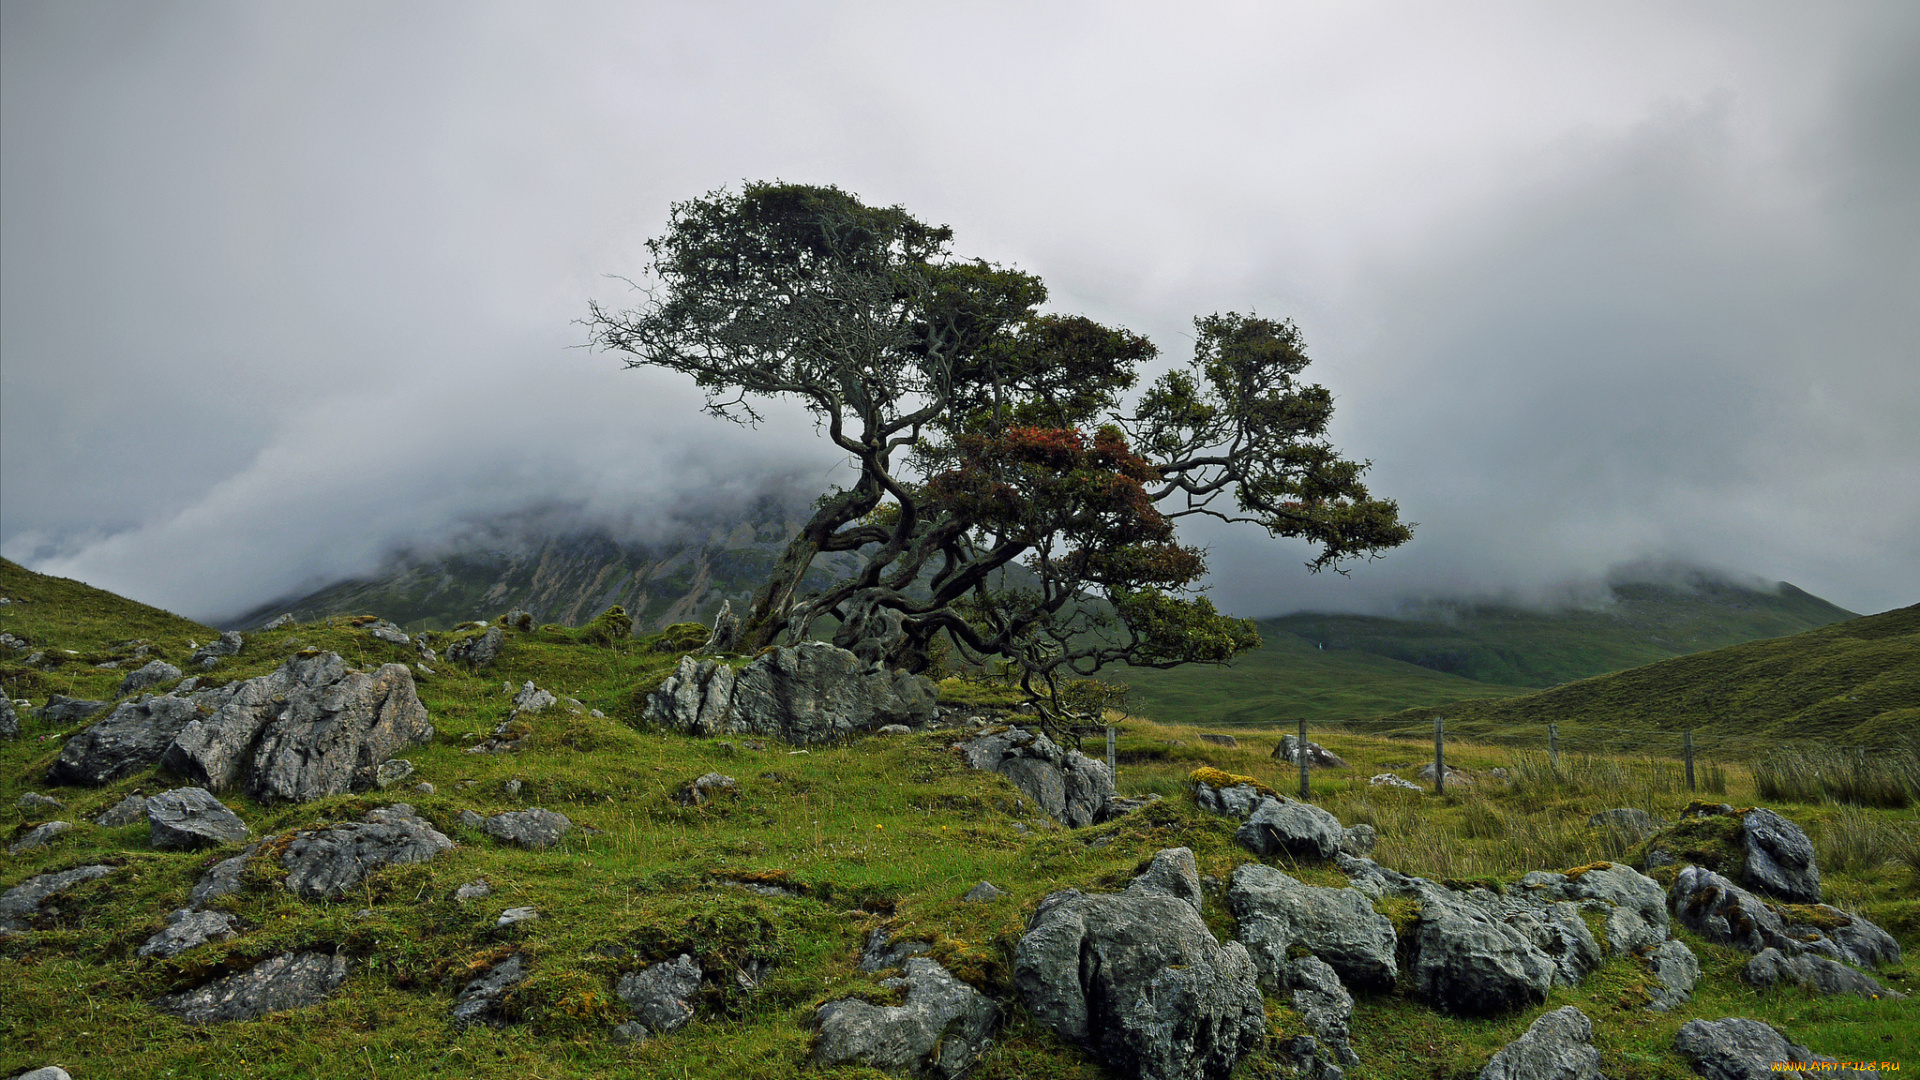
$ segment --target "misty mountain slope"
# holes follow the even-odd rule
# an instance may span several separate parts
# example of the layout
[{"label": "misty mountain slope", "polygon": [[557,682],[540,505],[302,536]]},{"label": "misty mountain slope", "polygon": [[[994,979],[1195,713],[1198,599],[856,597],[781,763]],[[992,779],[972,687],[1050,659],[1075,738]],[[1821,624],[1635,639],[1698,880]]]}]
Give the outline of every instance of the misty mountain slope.
[{"label": "misty mountain slope", "polygon": [[1433,716],[1445,715],[1448,730],[1467,736],[1543,739],[1547,723],[1558,723],[1562,735],[1594,748],[1646,746],[1647,734],[1693,731],[1703,748],[1763,749],[1770,741],[1811,740],[1846,746],[1902,746],[1920,741],[1920,604],[1783,637],[1725,647],[1498,701],[1462,701],[1444,706],[1405,711],[1382,721],[1405,721],[1413,731],[1429,729]]},{"label": "misty mountain slope", "polygon": [[[1243,724],[1335,721],[1460,700],[1508,697],[1541,687],[1752,639],[1794,633],[1853,617],[1851,613],[1783,582],[1773,590],[1758,589],[1697,572],[1666,583],[1615,583],[1607,607],[1545,611],[1488,603],[1472,605],[1433,602],[1413,608],[1411,618],[1307,613],[1257,620],[1264,645],[1224,668],[1128,669],[1116,676],[1133,687],[1132,705],[1148,715],[1185,722]],[[1376,711],[1372,703],[1394,703]]]}]

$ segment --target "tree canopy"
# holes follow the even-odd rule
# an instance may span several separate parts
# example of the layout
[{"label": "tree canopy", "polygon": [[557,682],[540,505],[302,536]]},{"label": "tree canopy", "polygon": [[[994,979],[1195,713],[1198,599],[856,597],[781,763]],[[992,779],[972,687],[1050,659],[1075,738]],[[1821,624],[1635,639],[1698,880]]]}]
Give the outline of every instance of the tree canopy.
[{"label": "tree canopy", "polygon": [[[1314,573],[1378,554],[1411,538],[1393,501],[1373,498],[1361,480],[1369,463],[1342,458],[1326,437],[1333,397],[1322,387],[1297,381],[1310,361],[1294,324],[1232,313],[1197,317],[1194,358],[1133,394],[1137,378],[1158,351],[1146,338],[1081,317],[1041,312],[1047,290],[1033,274],[951,254],[952,230],[923,224],[899,207],[873,208],[835,187],[756,182],[673,205],[668,231],[647,243],[652,262],[637,308],[617,312],[590,305],[592,343],[625,354],[625,363],[685,372],[706,392],[709,413],[751,424],[769,399],[796,399],[858,467],[852,484],[825,492],[756,595],[736,647],[749,649],[808,636],[823,617],[838,619],[834,641],[877,663],[925,671],[949,646],[970,663],[1007,666],[1050,723],[1060,719],[1064,684],[1116,663],[1153,667],[1224,662],[1259,643],[1250,621],[1222,616],[1199,590],[1205,553],[1178,540],[1178,520],[1199,515],[1264,527],[1273,537],[1307,540]],[[859,570],[828,588],[802,594],[801,581],[821,551],[857,552]]]}]

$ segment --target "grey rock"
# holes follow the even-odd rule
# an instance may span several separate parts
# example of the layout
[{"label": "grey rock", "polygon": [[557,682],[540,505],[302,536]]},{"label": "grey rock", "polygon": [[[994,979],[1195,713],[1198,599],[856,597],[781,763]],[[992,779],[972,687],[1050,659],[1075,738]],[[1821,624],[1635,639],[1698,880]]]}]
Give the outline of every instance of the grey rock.
[{"label": "grey rock", "polygon": [[1167,895],[1185,901],[1196,911],[1201,911],[1203,900],[1202,888],[1195,858],[1189,848],[1162,849],[1150,859],[1148,867],[1133,879],[1125,891],[1134,894],[1146,892]]},{"label": "grey rock", "polygon": [[58,1066],[45,1066],[30,1070],[17,1076],[13,1080],[72,1080],[70,1073]]},{"label": "grey rock", "polygon": [[1562,967],[1535,943],[1535,935],[1526,931],[1541,929],[1535,920],[1524,928],[1498,920],[1481,907],[1434,887],[1424,890],[1420,917],[1410,936],[1413,996],[1436,1008],[1463,1015],[1498,1013],[1542,1002],[1556,981],[1562,981]]},{"label": "grey rock", "polygon": [[220,913],[182,909],[169,914],[167,927],[149,938],[135,953],[140,957],[169,957],[211,941],[231,939],[237,933],[232,916]]},{"label": "grey rock", "polygon": [[1654,1011],[1665,1012],[1689,1001],[1700,976],[1700,966],[1693,952],[1684,943],[1670,938],[1651,949],[1644,958],[1656,982],[1650,989],[1651,1002],[1649,1008]]},{"label": "grey rock", "polygon": [[379,640],[396,645],[412,645],[412,638],[396,625],[383,619],[369,624],[364,627],[366,633]]},{"label": "grey rock", "polygon": [[624,975],[616,983],[616,994],[633,1010],[634,1018],[656,1036],[683,1028],[692,1018],[693,1010],[690,999],[697,993],[703,972],[688,954],[681,954],[675,960],[653,964],[635,973]]},{"label": "grey rock", "polygon": [[1271,1061],[1288,1071],[1281,1074],[1300,1080],[1345,1080],[1345,1071],[1332,1061],[1327,1051],[1314,1036],[1303,1036],[1270,1042],[1268,1051]]},{"label": "grey rock", "polygon": [[1746,857],[1742,878],[1747,885],[1791,903],[1819,903],[1821,899],[1820,875],[1811,841],[1798,826],[1769,809],[1755,808],[1741,815],[1742,834]]},{"label": "grey rock", "polygon": [[369,811],[362,822],[336,825],[326,829],[297,832],[279,859],[287,871],[286,888],[309,900],[333,899],[356,886],[373,870],[383,865],[423,862],[455,847],[452,841],[421,818],[405,803]]},{"label": "grey rock", "polygon": [[404,782],[412,776],[415,770],[413,764],[407,759],[394,758],[381,762],[376,768],[374,777],[375,787],[384,790]]},{"label": "grey rock", "polygon": [[1361,823],[1344,829],[1339,849],[1348,855],[1367,856],[1377,844],[1377,833],[1371,825]]},{"label": "grey rock", "polygon": [[[1349,768],[1348,762],[1318,744],[1308,741],[1304,745],[1309,768]],[[1301,749],[1301,741],[1296,735],[1282,735],[1271,757],[1298,766]]]},{"label": "grey rock", "polygon": [[704,654],[712,654],[732,652],[736,646],[742,625],[738,617],[732,613],[730,600],[726,600],[716,616],[711,634],[697,652]]},{"label": "grey rock", "polygon": [[1635,955],[1668,939],[1670,930],[1666,891],[1657,882],[1623,864],[1602,863],[1568,875],[1538,870],[1525,875],[1516,886],[1516,893],[1544,902],[1577,901],[1590,908],[1596,903],[1604,907],[1606,947],[1608,956]]},{"label": "grey rock", "polygon": [[1360,1062],[1350,1043],[1353,1001],[1333,968],[1316,957],[1306,955],[1291,962],[1288,981],[1293,988],[1291,999],[1294,1010],[1320,1043],[1344,1064],[1354,1065]]},{"label": "grey rock", "polygon": [[1205,810],[1244,822],[1270,795],[1249,784],[1243,784],[1219,788],[1201,781],[1195,781],[1195,804]]},{"label": "grey rock", "polygon": [[553,847],[570,830],[572,823],[565,815],[540,808],[532,808],[527,810],[506,812],[486,819],[481,827],[492,837],[532,850],[543,850]]},{"label": "grey rock", "polygon": [[1702,867],[1690,865],[1680,871],[1669,894],[1669,904],[1673,917],[1682,925],[1714,943],[1731,945],[1756,953],[1770,946],[1782,945],[1797,952],[1799,948],[1784,936],[1784,923],[1771,907],[1729,880]]},{"label": "grey rock", "polygon": [[1381,865],[1368,858],[1351,855],[1343,851],[1334,857],[1335,865],[1352,881],[1352,886],[1373,900],[1389,896],[1412,897],[1420,895],[1420,887],[1431,884],[1422,879],[1411,877]]},{"label": "grey rock", "polygon": [[295,619],[291,613],[283,613],[264,625],[263,630],[278,630],[295,624]]},{"label": "grey rock", "polygon": [[540,917],[540,912],[533,906],[519,906],[505,909],[496,921],[496,928],[504,928],[528,922],[537,921]]},{"label": "grey rock", "polygon": [[[1451,785],[1460,784],[1469,785],[1473,783],[1472,776],[1464,771],[1449,765],[1446,770],[1446,784]],[[1427,762],[1416,774],[1417,779],[1431,783],[1435,780],[1437,774],[1433,762]]]},{"label": "grey rock", "polygon": [[187,723],[200,715],[192,701],[170,696],[162,696],[122,703],[108,716],[67,740],[46,777],[54,784],[99,786],[157,763],[173,738]]},{"label": "grey rock", "polygon": [[430,782],[424,782],[414,785],[415,792],[422,795],[431,795],[436,793],[436,787]]},{"label": "grey rock", "polygon": [[1392,773],[1375,774],[1369,781],[1369,786],[1384,787],[1420,792],[1424,790],[1419,785],[1405,780]]},{"label": "grey rock", "polygon": [[37,710],[37,716],[45,724],[62,725],[83,720],[103,710],[108,706],[109,702],[87,699],[77,699],[58,694],[52,694],[47,705]]},{"label": "grey rock", "polygon": [[532,681],[527,681],[516,694],[513,704],[515,712],[526,713],[539,713],[554,705],[558,700],[551,692],[537,687]]},{"label": "grey rock", "polygon": [[1900,999],[1905,996],[1885,987],[1872,977],[1836,961],[1810,953],[1788,956],[1776,948],[1768,948],[1755,955],[1746,966],[1743,975],[1748,983],[1759,988],[1768,988],[1784,982],[1805,986],[1823,995],[1850,994],[1862,997]]},{"label": "grey rock", "polygon": [[70,822],[57,820],[43,823],[31,829],[18,840],[9,846],[10,854],[18,855],[45,846],[58,836],[74,827]]},{"label": "grey rock", "polygon": [[331,994],[347,976],[347,958],[312,952],[286,952],[242,972],[221,978],[194,990],[156,997],[152,1007],[195,1025],[253,1019],[269,1013],[318,1004]]},{"label": "grey rock", "polygon": [[1105,764],[1074,751],[1064,750],[1043,734],[1014,726],[1002,732],[980,736],[961,744],[963,756],[971,767],[1004,776],[1054,820],[1075,829],[1106,820],[1114,791],[1112,773]]},{"label": "grey rock", "polygon": [[523,981],[528,976],[520,956],[515,954],[497,963],[485,973],[467,983],[460,992],[451,1010],[451,1025],[457,1031],[478,1024],[498,1026],[504,1022],[498,1011],[500,1000],[510,988]]},{"label": "grey rock", "polygon": [[935,717],[937,688],[930,679],[864,661],[849,651],[821,642],[803,642],[797,646],[772,649],[739,670],[715,660],[684,657],[676,670],[648,700],[644,716],[649,724],[699,735],[731,734],[767,736],[800,745],[842,740],[892,723],[920,727]]},{"label": "grey rock", "polygon": [[1822,904],[1802,907],[1774,908],[1782,917],[1783,933],[1789,938],[1799,942],[1808,950],[1838,961],[1862,967],[1899,964],[1902,959],[1901,947],[1891,934],[1863,916]]},{"label": "grey rock", "polygon": [[157,658],[130,673],[122,680],[118,691],[121,696],[133,694],[154,686],[180,679],[183,673],[180,669]]},{"label": "grey rock", "polygon": [[19,732],[19,718],[13,701],[4,695],[0,695],[0,738],[8,738],[17,737]]},{"label": "grey rock", "polygon": [[462,639],[447,646],[446,657],[449,662],[465,663],[477,668],[486,666],[498,657],[504,643],[504,631],[498,627],[490,627],[481,635]]},{"label": "grey rock", "polygon": [[924,941],[906,940],[897,935],[891,937],[881,930],[875,929],[869,935],[863,950],[859,966],[862,971],[873,972],[901,966],[909,958],[931,952],[931,945]]},{"label": "grey rock", "polygon": [[491,894],[491,885],[485,878],[463,884],[456,889],[454,895],[455,900],[462,903],[474,899],[483,898]]},{"label": "grey rock", "polygon": [[1239,744],[1236,737],[1227,734],[1207,733],[1201,733],[1197,736],[1201,741],[1228,748],[1238,748]]},{"label": "grey rock", "polygon": [[1262,857],[1284,854],[1300,857],[1330,859],[1340,851],[1346,832],[1334,815],[1319,807],[1289,799],[1277,799],[1269,797],[1258,806],[1235,833],[1235,841]]},{"label": "grey rock", "polygon": [[28,814],[34,814],[62,810],[66,806],[61,800],[29,791],[21,795],[16,802],[16,808]]},{"label": "grey rock", "polygon": [[853,998],[827,1002],[815,1012],[819,1032],[813,1055],[815,1065],[859,1064],[900,1076],[955,1080],[967,1073],[991,1043],[991,1034],[998,1020],[998,1009],[989,998],[956,979],[934,960],[918,957],[908,960],[903,978],[887,980],[889,985],[904,985],[907,997],[901,1006],[876,1006]]},{"label": "grey rock", "polygon": [[1643,810],[1636,808],[1615,808],[1591,814],[1587,823],[1589,827],[1616,832],[1636,843],[1657,830],[1665,823]]},{"label": "grey rock", "polygon": [[1832,1063],[1831,1059],[1816,1057],[1807,1047],[1792,1043],[1776,1029],[1764,1023],[1744,1018],[1728,1018],[1717,1021],[1693,1020],[1681,1027],[1675,1037],[1675,1048],[1690,1064],[1694,1071],[1709,1080],[1768,1080],[1790,1074],[1774,1065]]},{"label": "grey rock", "polygon": [[1498,1051],[1479,1075],[1479,1080],[1603,1080],[1599,1067],[1599,1054],[1592,1044],[1592,1024],[1588,1017],[1573,1005],[1540,1015],[1523,1035]]},{"label": "grey rock", "polygon": [[220,659],[238,654],[244,645],[244,640],[238,632],[228,631],[220,635],[216,641],[200,647],[190,656],[189,665],[204,670],[209,670],[218,664]]},{"label": "grey rock", "polygon": [[1071,889],[1050,895],[1040,905],[1016,948],[1013,979],[1032,1016],[1062,1037],[1092,1050],[1109,1068],[1124,1076],[1166,1080],[1225,1076],[1239,1058],[1263,1041],[1265,1022],[1255,966],[1239,942],[1218,943],[1188,899],[1150,883],[1119,894],[1087,895]]},{"label": "grey rock", "polygon": [[251,837],[251,831],[239,817],[204,788],[188,787],[164,792],[146,801],[147,817],[150,824],[150,846],[159,850],[180,850],[244,841]]},{"label": "grey rock", "polygon": [[478,829],[484,831],[485,825],[485,819],[475,812],[469,809],[463,809],[460,813],[458,819],[463,827]]},{"label": "grey rock", "polygon": [[387,663],[372,674],[346,672],[337,654],[323,654],[314,658],[295,657],[280,669],[287,674],[286,708],[266,725],[253,752],[245,788],[261,801],[307,801],[370,786],[376,766],[402,748],[427,742],[435,733],[405,665]]},{"label": "grey rock", "polygon": [[1332,967],[1346,985],[1365,990],[1391,989],[1397,975],[1396,939],[1391,920],[1375,911],[1368,896],[1356,888],[1330,888],[1306,885],[1270,866],[1248,863],[1235,869],[1227,893],[1227,903],[1239,926],[1238,935],[1258,969],[1262,984],[1277,994],[1286,991],[1291,970],[1290,951],[1298,944]]},{"label": "grey rock", "polygon": [[190,904],[197,909],[222,896],[238,891],[243,883],[242,875],[248,862],[259,849],[259,843],[246,848],[238,855],[218,863],[208,870],[195,885],[190,894]]},{"label": "grey rock", "polygon": [[636,1043],[643,1043],[648,1039],[649,1034],[645,1026],[637,1021],[627,1021],[614,1027],[611,1031],[609,1037],[616,1044],[622,1045]]},{"label": "grey rock", "polygon": [[518,799],[523,787],[523,781],[518,778],[511,778],[503,783],[503,789],[508,798]]},{"label": "grey rock", "polygon": [[1006,891],[998,888],[987,881],[982,880],[962,897],[963,901],[970,902],[990,902],[1006,895]]},{"label": "grey rock", "polygon": [[41,906],[46,900],[80,884],[114,873],[117,868],[103,865],[87,865],[59,872],[34,876],[0,895],[0,932],[26,930],[30,919],[41,912]]},{"label": "grey rock", "polygon": [[680,788],[671,795],[672,800],[683,805],[698,806],[708,804],[721,793],[737,794],[737,783],[735,779],[716,772],[710,772],[699,777]]},{"label": "grey rock", "polygon": [[911,735],[912,729],[904,725],[898,724],[888,724],[876,729],[875,734],[883,736]]}]

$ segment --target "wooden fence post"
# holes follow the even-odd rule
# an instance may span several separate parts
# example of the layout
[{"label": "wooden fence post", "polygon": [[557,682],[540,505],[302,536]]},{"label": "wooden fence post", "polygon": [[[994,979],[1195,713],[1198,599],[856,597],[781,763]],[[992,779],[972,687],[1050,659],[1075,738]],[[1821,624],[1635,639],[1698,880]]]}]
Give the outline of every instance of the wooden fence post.
[{"label": "wooden fence post", "polygon": [[1444,736],[1444,717],[1436,717],[1434,742],[1435,764],[1436,794],[1444,794],[1445,780]]},{"label": "wooden fence post", "polygon": [[1683,736],[1683,747],[1685,766],[1686,783],[1690,792],[1695,791],[1695,777],[1694,752],[1692,732],[1688,729]]},{"label": "wooden fence post", "polygon": [[1557,743],[1557,723],[1549,722],[1548,745],[1551,767],[1556,774],[1559,769],[1559,755]]},{"label": "wooden fence post", "polygon": [[1300,795],[1301,801],[1308,801],[1310,797],[1309,765],[1307,749],[1307,722],[1303,717],[1298,724],[1298,740],[1296,751],[1299,767]]},{"label": "wooden fence post", "polygon": [[1106,760],[1109,767],[1110,774],[1117,779],[1117,736],[1115,726],[1109,725],[1106,729]]}]

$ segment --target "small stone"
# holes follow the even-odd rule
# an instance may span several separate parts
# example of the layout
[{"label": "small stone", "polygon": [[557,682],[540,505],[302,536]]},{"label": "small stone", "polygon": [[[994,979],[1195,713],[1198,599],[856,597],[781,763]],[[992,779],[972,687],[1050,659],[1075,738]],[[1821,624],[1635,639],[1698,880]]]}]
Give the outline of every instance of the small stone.
[{"label": "small stone", "polygon": [[886,736],[909,735],[912,729],[905,725],[897,724],[886,724],[876,729],[876,734]]},{"label": "small stone", "polygon": [[481,976],[472,980],[462,989],[451,1011],[452,1026],[458,1030],[480,1023],[496,1026],[502,1022],[497,1010],[500,999],[511,987],[524,980],[527,976],[521,956],[516,954],[496,964]]},{"label": "small stone", "polygon": [[523,811],[509,811],[484,820],[482,827],[490,836],[533,850],[542,850],[553,847],[571,829],[572,823],[565,815],[540,808],[533,808]]},{"label": "small stone", "polygon": [[43,1066],[21,1074],[13,1080],[72,1080],[70,1073],[58,1066]]},{"label": "small stone", "polygon": [[170,957],[213,940],[227,940],[236,935],[232,916],[222,913],[180,909],[169,915],[167,927],[147,940],[137,951],[136,955],[142,957]]},{"label": "small stone", "polygon": [[128,796],[104,812],[95,819],[95,824],[105,827],[123,827],[146,819],[148,801],[145,797],[135,794]]},{"label": "small stone", "polygon": [[617,1044],[644,1043],[648,1037],[648,1029],[638,1021],[628,1021],[614,1027],[610,1034],[611,1040]]},{"label": "small stone", "polygon": [[523,788],[523,783],[519,778],[514,778],[506,781],[503,786],[506,795],[510,798],[518,798]]},{"label": "small stone", "polygon": [[292,613],[284,613],[264,625],[263,630],[278,630],[293,625],[295,621]]},{"label": "small stone", "polygon": [[403,782],[412,776],[415,770],[413,764],[407,759],[392,758],[382,762],[375,771],[375,782],[377,787],[384,790]]},{"label": "small stone", "polygon": [[637,972],[622,976],[616,985],[616,994],[632,1008],[636,1019],[656,1035],[671,1032],[685,1026],[694,1015],[690,1000],[698,989],[703,972],[688,954],[682,954],[672,961],[653,964]]},{"label": "small stone", "polygon": [[188,787],[162,793],[147,800],[147,816],[150,823],[150,846],[160,850],[176,850],[244,841],[252,836],[251,831],[241,819],[204,788]]},{"label": "small stone", "polygon": [[64,809],[64,804],[58,799],[32,792],[28,792],[21,795],[16,802],[16,808],[29,813],[36,813]]},{"label": "small stone", "polygon": [[491,894],[491,884],[483,878],[459,886],[454,893],[454,900],[464,903],[469,900],[483,898]]},{"label": "small stone", "polygon": [[499,917],[496,924],[497,928],[503,928],[527,922],[536,921],[541,917],[537,909],[531,906],[522,906],[506,909]]},{"label": "small stone", "polygon": [[9,849],[10,853],[17,855],[45,846],[54,838],[74,827],[72,823],[64,821],[50,821],[37,826],[24,835],[20,840],[12,844]]},{"label": "small stone", "polygon": [[415,785],[414,790],[418,793],[424,795],[431,795],[436,793],[436,787],[430,782],[423,782]]},{"label": "small stone", "polygon": [[516,695],[514,701],[515,712],[538,713],[555,704],[557,700],[554,694],[537,687],[532,681],[528,681]]},{"label": "small stone", "polygon": [[1198,738],[1202,741],[1214,745],[1229,748],[1238,748],[1239,744],[1236,737],[1227,734],[1207,733],[1199,733]]},{"label": "small stone", "polygon": [[154,660],[127,675],[120,685],[119,694],[123,696],[139,692],[150,687],[180,679],[183,673],[179,668],[160,660]]},{"label": "small stone", "polygon": [[732,778],[716,772],[710,772],[699,777],[678,790],[671,796],[674,801],[689,806],[705,805],[721,792],[737,795],[737,782]]},{"label": "small stone", "polygon": [[961,898],[967,902],[989,902],[1009,894],[987,881],[982,880]]},{"label": "small stone", "polygon": [[469,809],[464,809],[460,812],[458,820],[462,826],[477,829],[484,829],[485,819],[475,812]]}]

